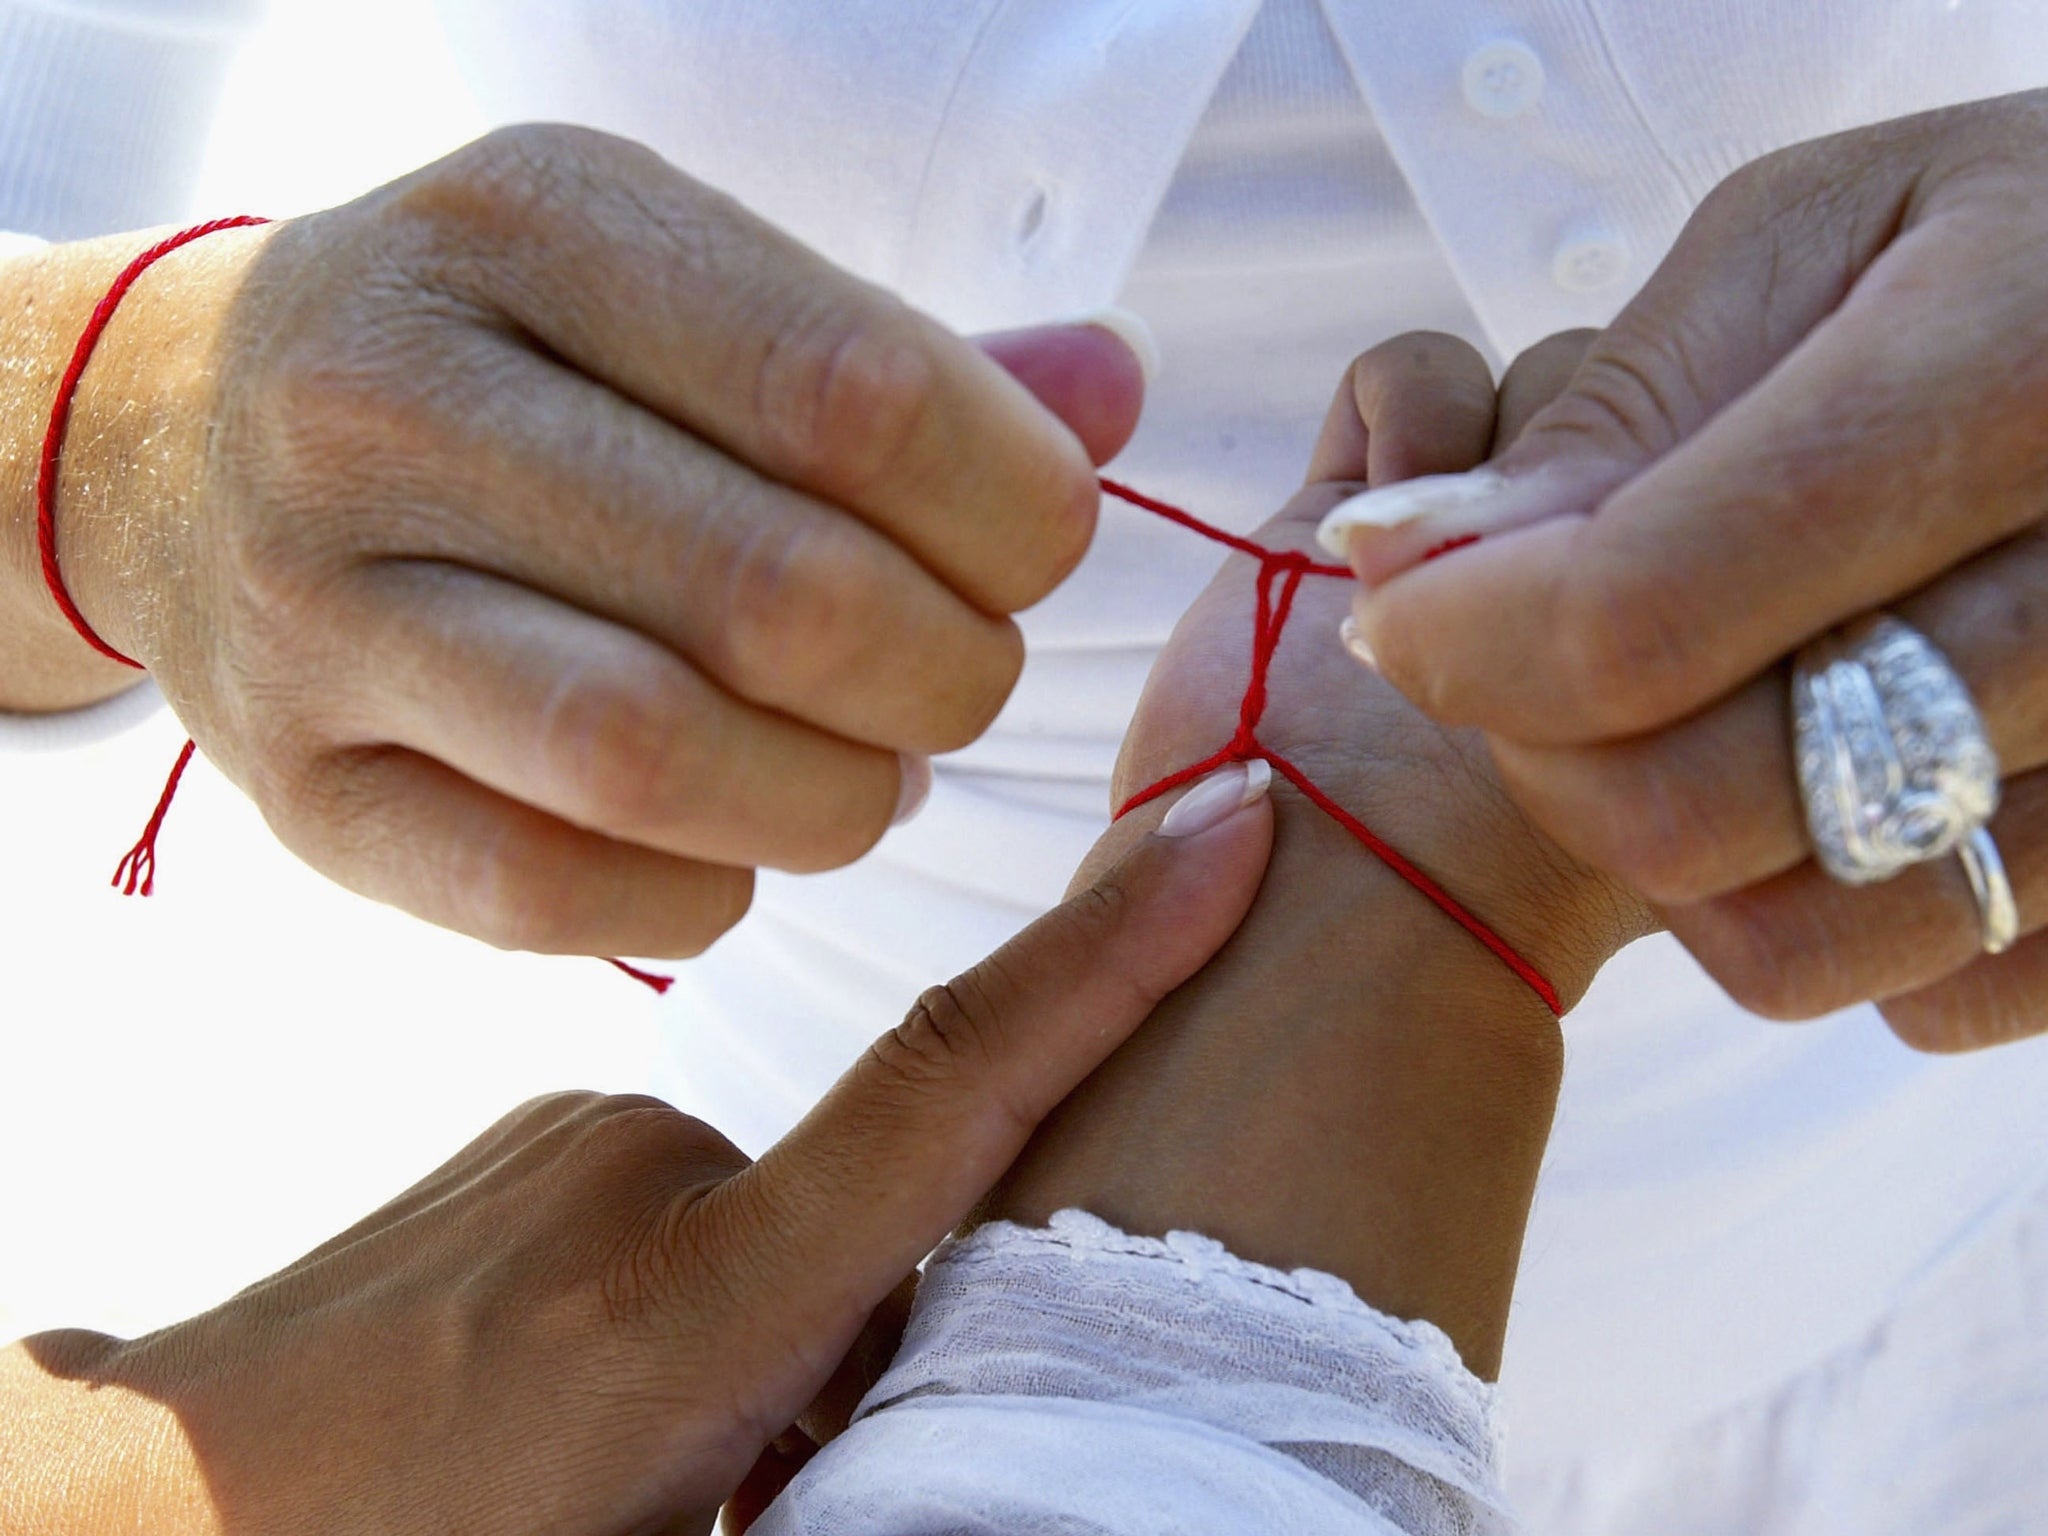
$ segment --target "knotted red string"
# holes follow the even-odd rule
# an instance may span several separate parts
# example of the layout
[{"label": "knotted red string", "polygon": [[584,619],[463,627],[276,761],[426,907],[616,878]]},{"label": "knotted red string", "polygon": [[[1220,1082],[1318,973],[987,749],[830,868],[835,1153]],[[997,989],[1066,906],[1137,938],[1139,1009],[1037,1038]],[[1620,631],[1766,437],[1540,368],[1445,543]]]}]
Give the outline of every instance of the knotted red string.
[{"label": "knotted red string", "polygon": [[1210,756],[1173,772],[1131,796],[1115,813],[1117,818],[1230,762],[1262,760],[1392,870],[1489,949],[1556,1014],[1563,1013],[1555,989],[1537,969],[1426,874],[1335,801],[1294,764],[1259,740],[1256,732],[1269,700],[1269,671],[1303,579],[1309,575],[1351,579],[1349,567],[1318,563],[1300,552],[1275,551],[1204,522],[1186,512],[1103,477],[1103,491],[1258,561],[1250,672],[1234,736]]}]

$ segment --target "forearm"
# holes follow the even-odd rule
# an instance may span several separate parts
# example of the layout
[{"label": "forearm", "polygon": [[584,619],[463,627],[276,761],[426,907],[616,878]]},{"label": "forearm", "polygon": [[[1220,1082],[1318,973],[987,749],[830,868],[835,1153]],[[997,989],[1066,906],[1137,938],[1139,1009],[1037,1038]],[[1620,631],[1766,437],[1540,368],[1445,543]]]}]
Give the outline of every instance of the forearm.
[{"label": "forearm", "polygon": [[[206,451],[218,345],[242,268],[263,231],[232,231],[179,250],[153,266],[119,307],[78,388],[64,446],[56,501],[62,572],[75,602],[106,641],[130,655],[147,648],[152,596],[163,579],[164,528],[191,505]],[[56,606],[43,578],[36,533],[36,485],[43,442],[62,376],[97,304],[124,266],[156,237],[146,231],[50,248],[0,261],[0,710],[45,711],[88,705],[133,684],[136,673],[86,646]]]},{"label": "forearm", "polygon": [[[1495,1375],[1525,1222],[1562,1072],[1562,1033],[1546,1007],[1492,956],[1283,785],[1276,788],[1276,850],[1260,896],[1236,938],[1048,1122],[989,1207],[990,1214],[1036,1224],[1063,1206],[1081,1206],[1133,1232],[1202,1231],[1251,1261],[1334,1272],[1380,1310],[1442,1326],[1476,1374]],[[1410,850],[1482,861],[1485,811],[1447,796],[1407,796],[1391,811]],[[1559,907],[1557,933],[1527,932],[1541,904],[1530,901],[1511,935],[1574,997],[1592,974],[1570,932],[1580,915]],[[1142,812],[1111,833],[1118,844],[1146,824]],[[1374,771],[1384,783],[1405,770],[1392,762]]]},{"label": "forearm", "polygon": [[219,1527],[199,1460],[173,1411],[148,1396],[105,1381],[108,1357],[123,1348],[117,1341],[82,1333],[36,1335],[0,1351],[0,1525],[11,1536],[100,1536],[111,1531],[147,1531],[152,1536],[217,1536]]}]

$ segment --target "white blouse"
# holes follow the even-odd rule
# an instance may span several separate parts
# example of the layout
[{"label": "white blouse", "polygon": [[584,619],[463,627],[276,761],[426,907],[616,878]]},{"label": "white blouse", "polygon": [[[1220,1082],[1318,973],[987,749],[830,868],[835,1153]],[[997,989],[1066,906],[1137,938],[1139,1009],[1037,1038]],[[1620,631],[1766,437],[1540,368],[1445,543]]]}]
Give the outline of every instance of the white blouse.
[{"label": "white blouse", "polygon": [[[1661,257],[1699,197],[1731,169],[1781,145],[1924,108],[2048,83],[2048,33],[2037,0],[1271,0],[611,0],[437,0],[475,87],[496,119],[564,118],[635,135],[832,255],[965,329],[1029,323],[1124,300],[1154,321],[1166,366],[1120,473],[1232,526],[1249,526],[1289,493],[1342,361],[1385,335],[1424,324],[1466,333],[1501,359],[1556,329],[1605,323]],[[2047,1177],[2048,1040],[1954,1061],[1911,1056],[1864,1010],[1793,1030],[1747,1020],[1667,940],[1623,954],[1567,1024],[1571,1067],[1528,1243],[1501,1391],[1517,1467],[1538,1481],[1752,1403],[1877,1330],[1927,1274]],[[1103,822],[1109,761],[1151,654],[1214,563],[1206,547],[1108,508],[1096,549],[1072,582],[1025,619],[1032,656],[1014,700],[988,738],[943,765],[929,810],[855,870],[813,879],[764,878],[755,913],[669,996],[673,1072],[654,1087],[758,1149],[924,984],[975,959],[1052,899]],[[167,17],[232,15],[226,0],[141,7],[110,0],[0,0],[0,224],[59,236],[162,217],[139,189],[176,184],[179,136],[218,70],[217,47],[139,45]],[[14,87],[25,72],[58,101],[72,55],[125,59],[147,79],[133,110],[45,144]]]}]

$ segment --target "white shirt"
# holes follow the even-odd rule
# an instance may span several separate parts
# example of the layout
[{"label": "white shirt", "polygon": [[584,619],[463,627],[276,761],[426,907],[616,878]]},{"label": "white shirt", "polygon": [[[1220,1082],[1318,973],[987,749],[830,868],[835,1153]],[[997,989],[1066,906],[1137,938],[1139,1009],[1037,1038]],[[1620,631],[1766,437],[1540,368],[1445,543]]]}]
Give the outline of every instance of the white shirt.
[{"label": "white shirt", "polygon": [[[1555,329],[1604,322],[1657,261],[1700,196],[1730,169],[1783,144],[1879,118],[2048,81],[2048,33],[2032,3],[1552,0],[1524,5],[1327,1],[1327,43],[1299,51],[1303,12],[1269,14],[1271,52],[1318,92],[1305,157],[1350,143],[1358,175],[1310,221],[1328,233],[1353,218],[1370,284],[1304,284],[1293,302],[1205,311],[1188,259],[1205,247],[1271,276],[1281,230],[1258,218],[1229,230],[1230,198],[1196,207],[1204,156],[1232,131],[1230,108],[1272,103],[1241,78],[1209,107],[1259,10],[1254,0],[894,0],[821,6],[794,0],[637,0],[587,8],[544,0],[441,0],[454,39],[495,116],[569,118],[629,133],[752,203],[834,257],[967,329],[1030,322],[1127,298],[1161,330],[1167,370],[1123,473],[1241,527],[1284,497],[1341,359],[1386,333],[1424,323],[1468,331],[1502,357]],[[1958,1062],[1912,1058],[1865,1011],[1795,1031],[1746,1021],[1665,942],[1621,958],[1568,1025],[1572,1067],[1526,1256],[1504,1384],[1517,1455],[1536,1464],[1648,1439],[1750,1399],[1863,1334],[1978,1222],[2044,1176],[2038,1106],[2048,1102],[2048,1045],[2021,1046]],[[1150,652],[1211,565],[1207,551],[1110,510],[1097,549],[1073,583],[1026,621],[1034,653],[1015,701],[987,739],[945,766],[930,810],[857,871],[810,881],[766,879],[757,913],[674,994],[672,1096],[758,1147],[924,984],[976,957],[1052,898],[1101,822],[1108,757]],[[1356,94],[1328,90],[1334,54]]]}]

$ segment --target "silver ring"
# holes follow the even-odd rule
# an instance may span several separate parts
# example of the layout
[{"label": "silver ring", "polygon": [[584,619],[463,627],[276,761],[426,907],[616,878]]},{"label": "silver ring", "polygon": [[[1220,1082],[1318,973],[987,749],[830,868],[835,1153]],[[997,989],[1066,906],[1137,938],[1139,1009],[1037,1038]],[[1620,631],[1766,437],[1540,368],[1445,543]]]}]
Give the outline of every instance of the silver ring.
[{"label": "silver ring", "polygon": [[1836,880],[1855,886],[1885,880],[1914,864],[1945,856],[1991,819],[1999,800],[1999,766],[1967,688],[1940,651],[1917,630],[1881,612],[1853,622],[1805,646],[1794,660],[1791,687],[1795,764],[1808,831],[1820,864]]},{"label": "silver ring", "polygon": [[2018,916],[2014,893],[1995,843],[1987,830],[1979,827],[1957,846],[1956,852],[1968,878],[1980,915],[1982,948],[1986,954],[1997,955],[2009,949],[2018,937]]}]

